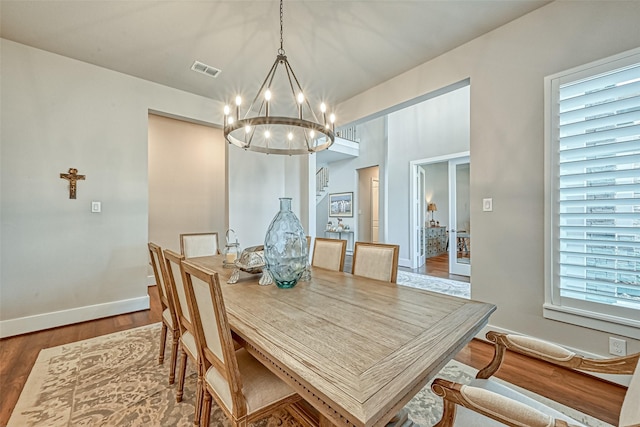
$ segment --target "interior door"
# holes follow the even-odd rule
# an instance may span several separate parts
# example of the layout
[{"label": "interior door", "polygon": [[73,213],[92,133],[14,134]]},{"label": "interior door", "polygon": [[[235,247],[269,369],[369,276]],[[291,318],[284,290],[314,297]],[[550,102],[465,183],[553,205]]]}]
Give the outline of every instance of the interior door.
[{"label": "interior door", "polygon": [[373,177],[371,180],[371,242],[379,242],[379,180]]},{"label": "interior door", "polygon": [[449,235],[449,270],[450,274],[470,276],[471,272],[471,233],[470,210],[469,195],[470,181],[469,168],[470,164],[468,156],[449,160],[449,222],[450,226]]},{"label": "interior door", "polygon": [[416,183],[415,187],[417,190],[415,197],[415,204],[416,210],[414,214],[417,221],[415,230],[417,243],[416,247],[417,255],[417,266],[419,267],[425,264],[426,260],[426,239],[424,227],[425,221],[425,178],[426,180],[425,170],[421,167],[417,165]]}]

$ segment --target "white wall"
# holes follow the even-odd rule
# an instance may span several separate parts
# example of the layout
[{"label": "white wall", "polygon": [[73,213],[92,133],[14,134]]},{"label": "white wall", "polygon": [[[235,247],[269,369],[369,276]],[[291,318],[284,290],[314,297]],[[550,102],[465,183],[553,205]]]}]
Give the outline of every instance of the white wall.
[{"label": "white wall", "polygon": [[227,216],[226,146],[221,129],[150,114],[149,119],[148,155],[149,179],[149,228],[148,239],[166,249],[180,252],[179,234],[214,231],[218,232],[220,249],[224,248]]},{"label": "white wall", "polygon": [[[449,230],[449,197],[448,162],[439,162],[422,166],[425,171],[425,209],[429,202],[436,203],[437,211],[433,213],[434,220],[440,222],[440,226],[446,226]],[[432,216],[431,212],[426,212],[426,221],[429,222]]]},{"label": "white wall", "polygon": [[412,198],[410,191],[411,178],[410,161],[433,158],[469,150],[469,129],[470,117],[469,96],[470,92],[469,85],[427,100],[390,114],[388,118],[388,166],[389,181],[388,215],[389,242],[400,245],[399,264],[411,267],[410,255],[412,251],[410,213]]},{"label": "white wall", "polygon": [[[0,336],[7,336],[147,308],[149,303],[147,293],[149,183],[148,178],[148,116],[150,112],[210,125],[220,125],[222,103],[2,39],[1,44],[1,179],[0,210]],[[291,196],[299,204],[308,197],[307,157],[287,161],[284,156],[266,156],[228,146],[228,188],[229,225],[237,231],[242,247],[262,243],[267,227],[279,208],[278,197]],[[87,179],[78,183],[77,200],[68,200],[68,184],[58,177],[70,167],[76,167]],[[201,212],[208,211],[209,207],[195,196],[183,202]],[[102,201],[102,214],[91,214],[89,203],[94,200]],[[219,212],[203,221],[214,221],[210,227],[220,227]],[[221,129],[211,129],[217,136],[215,141],[222,141]],[[303,205],[296,215],[308,218]],[[220,231],[222,243],[226,223]],[[288,173],[284,166],[295,168]]]},{"label": "white wall", "polygon": [[[543,216],[544,197],[543,178],[543,80],[545,76],[637,47],[640,43],[640,2],[611,1],[593,2],[560,2],[552,3],[357,96],[340,105],[338,113],[343,120],[356,120],[467,78],[471,81],[471,189],[471,218],[473,233],[472,297],[494,303],[499,307],[489,320],[492,325],[529,334],[576,348],[604,355],[608,352],[608,334],[580,327],[544,319],[542,315],[544,273]],[[482,212],[482,198],[493,197],[493,212]],[[629,340],[628,352],[640,352],[640,342]],[[391,194],[407,186],[407,181],[401,179]]]},{"label": "white wall", "polygon": [[[147,119],[149,110],[158,110],[203,121],[222,108],[214,101],[1,39],[1,173],[0,218],[1,222],[0,335],[6,336],[149,307],[146,285],[148,255],[146,248],[148,222]],[[87,179],[78,183],[76,200],[69,200],[68,183],[58,176],[73,166]],[[102,213],[90,213],[90,207],[93,200],[102,201]]]},{"label": "white wall", "polygon": [[242,249],[251,246],[263,244],[265,235],[268,227],[279,210],[279,197],[292,197],[292,210],[300,220],[304,228],[308,230],[309,206],[307,202],[309,196],[308,181],[308,156],[292,156],[268,155],[243,150],[232,145],[228,149],[229,165],[228,175],[229,187],[229,227],[235,230]]}]

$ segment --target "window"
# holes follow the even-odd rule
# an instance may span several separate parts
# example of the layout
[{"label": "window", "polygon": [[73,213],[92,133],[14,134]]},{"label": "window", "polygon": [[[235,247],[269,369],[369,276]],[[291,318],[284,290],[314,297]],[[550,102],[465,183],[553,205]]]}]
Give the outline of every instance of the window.
[{"label": "window", "polygon": [[544,309],[545,317],[633,337],[640,338],[640,49],[545,78],[545,121],[546,239],[545,246],[546,298]]}]

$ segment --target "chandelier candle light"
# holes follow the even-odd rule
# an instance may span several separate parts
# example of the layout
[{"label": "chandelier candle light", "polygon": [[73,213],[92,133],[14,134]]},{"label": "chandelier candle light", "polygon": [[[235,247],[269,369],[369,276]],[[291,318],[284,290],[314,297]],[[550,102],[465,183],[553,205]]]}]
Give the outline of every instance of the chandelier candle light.
[{"label": "chandelier candle light", "polygon": [[229,105],[224,106],[224,136],[228,142],[244,149],[264,153],[294,155],[315,153],[329,148],[335,140],[335,114],[327,114],[327,105],[323,102],[319,104],[322,120],[318,119],[294,72],[289,63],[283,47],[283,1],[280,0],[280,45],[276,59],[246,112],[241,116],[242,97],[238,95],[235,100],[235,115]]}]

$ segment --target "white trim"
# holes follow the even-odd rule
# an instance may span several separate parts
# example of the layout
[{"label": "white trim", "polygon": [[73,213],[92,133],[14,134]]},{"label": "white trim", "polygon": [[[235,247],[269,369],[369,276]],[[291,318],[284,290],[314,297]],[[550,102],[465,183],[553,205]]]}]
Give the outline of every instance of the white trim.
[{"label": "white trim", "polygon": [[556,305],[546,302],[543,306],[543,313],[544,317],[549,319],[582,326],[592,329],[636,339],[640,339],[640,324],[632,319],[622,318],[609,315],[602,313],[565,306]]},{"label": "white trim", "polygon": [[141,297],[87,306],[17,318],[0,321],[0,338],[4,338],[17,335],[52,328],[111,316],[143,310],[150,309],[150,299],[148,295]]},{"label": "white trim", "polygon": [[150,275],[148,275],[147,278],[146,285],[149,286],[155,286],[156,284],[155,276],[152,274]]},{"label": "white trim", "polygon": [[640,322],[634,319],[621,317],[624,313],[620,309],[617,315],[606,314],[602,311],[615,310],[615,307],[603,305],[602,309],[596,308],[592,310],[564,305],[559,286],[560,265],[557,244],[557,236],[560,215],[558,211],[559,156],[557,151],[558,111],[553,107],[559,104],[559,86],[564,83],[569,83],[634,64],[639,61],[640,47],[625,52],[585,64],[548,76],[544,77],[544,243],[544,294],[543,317],[550,319],[636,339],[640,339]]},{"label": "white trim", "polygon": [[413,268],[412,265],[412,260],[408,258],[399,258],[398,263],[399,266],[409,268]]},{"label": "white trim", "polygon": [[439,163],[464,157],[470,157],[470,151],[464,151],[436,157],[433,157],[415,160],[410,161],[410,165],[421,165],[435,163]]},{"label": "white trim", "polygon": [[440,163],[462,158],[468,158],[470,162],[470,151],[464,151],[441,156],[414,160],[409,162],[410,172],[410,180],[409,185],[411,197],[409,213],[410,214],[409,223],[409,255],[410,257],[408,265],[401,265],[410,268],[417,268],[417,246],[419,243],[417,240],[416,233],[414,233],[415,228],[418,227],[415,210],[413,208],[413,198],[417,191],[415,187],[416,177],[418,173],[418,166],[428,164]]},{"label": "white trim", "polygon": [[[586,374],[592,376],[627,387],[628,387],[632,375],[623,375],[603,374],[591,372],[579,371]],[[528,335],[522,333],[490,325],[486,325],[474,338],[487,342],[488,342],[485,337],[486,333],[490,331],[494,331],[507,334],[522,335]],[[584,357],[595,359],[600,359],[614,357],[612,356],[604,356],[559,344],[544,340],[552,344],[557,345]]]}]

